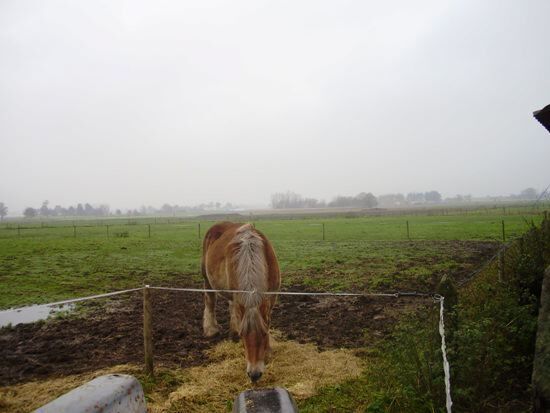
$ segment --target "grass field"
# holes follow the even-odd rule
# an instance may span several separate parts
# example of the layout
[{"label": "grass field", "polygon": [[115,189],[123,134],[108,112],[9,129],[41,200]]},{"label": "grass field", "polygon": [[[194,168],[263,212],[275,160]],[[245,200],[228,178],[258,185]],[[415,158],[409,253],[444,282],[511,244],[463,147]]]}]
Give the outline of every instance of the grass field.
[{"label": "grass field", "polygon": [[[273,242],[282,268],[284,288],[298,284],[327,290],[358,289],[427,288],[431,274],[467,266],[468,257],[475,253],[475,244],[444,242],[440,241],[464,241],[497,242],[502,240],[502,220],[508,239],[521,234],[531,220],[538,222],[541,216],[478,214],[443,216],[410,216],[282,220],[263,220],[256,222],[256,227],[265,233]],[[104,225],[94,226],[89,222],[76,222],[76,233],[71,221],[59,221],[28,229],[0,228],[0,308],[46,302],[147,284],[198,285],[201,281],[199,274],[200,243],[198,222],[190,221],[156,224],[143,224],[150,221],[133,220],[129,223],[103,221]],[[202,221],[200,225],[201,237],[213,222]],[[407,237],[407,221],[409,228],[410,243]]]},{"label": "grass field", "polygon": [[[531,222],[540,223],[541,214],[501,215],[499,209],[466,214],[382,216],[376,217],[342,218],[263,219],[255,221],[256,227],[265,233],[273,243],[282,269],[283,289],[330,291],[394,291],[399,290],[432,292],[443,274],[449,274],[457,281],[478,268],[502,243],[502,221],[504,221],[507,241],[523,233]],[[77,221],[63,221],[10,224],[0,228],[0,309],[35,303],[42,303],[149,284],[161,286],[199,286],[203,282],[199,273],[200,238],[206,231],[214,221],[175,220],[161,223],[150,219],[133,220]],[[334,384],[316,384],[299,402],[302,411],[344,411],[376,406],[379,388],[372,385],[372,379],[380,374],[368,367],[380,358],[370,347],[354,349],[352,353],[366,365],[364,373]],[[383,324],[400,320],[414,302],[393,306],[372,301],[357,314],[357,320],[368,319],[369,327],[362,330],[366,343],[384,342],[387,329]],[[153,398],[163,388],[173,396],[178,386],[186,388],[192,369],[164,366],[164,373],[151,382],[136,370],[136,374],[145,381],[148,397]],[[126,315],[137,313],[128,309],[127,298],[109,305],[122,306],[123,313],[107,327],[107,319],[87,321],[83,328],[80,321],[57,320],[76,329],[70,336],[80,336],[92,324],[98,329],[98,339],[107,340],[116,333],[102,335],[104,328],[120,330],[123,320],[137,320]],[[315,305],[307,304],[310,330],[299,327],[287,327],[287,333],[302,330],[305,335],[299,343],[310,342],[308,330],[318,337],[331,333],[323,322],[326,305],[334,307],[334,303],[322,301]],[[207,411],[214,406],[204,399],[200,403],[194,402],[179,410],[173,406],[172,411]],[[209,343],[200,342],[200,321],[188,319],[194,335],[187,337],[208,349]],[[201,297],[194,297],[186,315],[200,318]],[[292,305],[282,302],[277,311],[293,321]],[[177,298],[170,298],[161,309],[171,315],[177,308]],[[24,334],[25,328],[5,329],[6,339],[13,334]],[[41,336],[58,328],[53,321],[49,328],[41,329]],[[235,347],[235,363],[241,364],[240,347]],[[299,345],[297,341],[283,341],[282,346]],[[332,337],[340,336],[337,322]],[[140,342],[139,335],[128,340],[132,343]],[[321,352],[310,357],[327,357],[327,353]],[[431,333],[437,334],[434,317]],[[100,310],[94,317],[108,317]],[[169,327],[175,335],[180,328]],[[125,326],[134,334],[137,328]],[[427,337],[416,337],[423,344]],[[249,385],[244,381],[236,389]],[[6,394],[15,394],[8,386]],[[42,357],[48,357],[50,351],[45,351]],[[213,366],[205,363],[205,371]]]}]

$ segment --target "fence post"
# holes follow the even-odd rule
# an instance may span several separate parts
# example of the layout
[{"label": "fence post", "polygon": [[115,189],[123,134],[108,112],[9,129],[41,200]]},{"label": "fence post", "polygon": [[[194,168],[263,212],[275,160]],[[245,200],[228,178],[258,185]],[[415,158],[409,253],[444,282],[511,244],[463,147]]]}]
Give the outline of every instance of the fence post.
[{"label": "fence post", "polygon": [[407,237],[410,242],[410,235],[409,222],[407,219],[406,223],[407,233]]},{"label": "fence post", "polygon": [[502,234],[503,242],[506,242],[505,228],[505,224],[503,219],[502,222]]},{"label": "fence post", "polygon": [[106,225],[107,231],[107,238],[109,238],[109,225]]},{"label": "fence post", "polygon": [[73,225],[73,235],[75,239],[76,237],[76,227],[77,226]]},{"label": "fence post", "polygon": [[201,235],[201,230],[200,221],[198,224],[198,238],[200,241]]},{"label": "fence post", "polygon": [[144,347],[144,351],[145,373],[149,375],[153,375],[153,349],[152,326],[152,308],[149,285],[145,285],[143,292],[143,329]]},{"label": "fence post", "polygon": [[148,224],[148,238],[151,238],[151,226],[152,225]]},{"label": "fence post", "polygon": [[325,223],[322,223],[322,240],[325,241]]}]

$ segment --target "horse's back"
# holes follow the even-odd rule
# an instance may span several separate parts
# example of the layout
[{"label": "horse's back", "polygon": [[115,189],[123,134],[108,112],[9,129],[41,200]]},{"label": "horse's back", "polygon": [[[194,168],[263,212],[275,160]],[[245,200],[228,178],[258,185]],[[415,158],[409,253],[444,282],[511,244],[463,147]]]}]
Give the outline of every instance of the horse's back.
[{"label": "horse's back", "polygon": [[234,269],[234,263],[239,245],[239,237],[243,232],[247,232],[252,236],[260,238],[263,246],[262,252],[267,272],[267,291],[278,291],[280,284],[280,274],[277,259],[273,248],[270,242],[264,234],[254,228],[249,224],[226,222],[222,222],[214,225],[208,230],[203,241],[202,270],[203,274],[210,282],[218,285],[218,288],[235,289],[239,289],[237,277],[233,277],[229,274],[225,273],[227,270]]}]

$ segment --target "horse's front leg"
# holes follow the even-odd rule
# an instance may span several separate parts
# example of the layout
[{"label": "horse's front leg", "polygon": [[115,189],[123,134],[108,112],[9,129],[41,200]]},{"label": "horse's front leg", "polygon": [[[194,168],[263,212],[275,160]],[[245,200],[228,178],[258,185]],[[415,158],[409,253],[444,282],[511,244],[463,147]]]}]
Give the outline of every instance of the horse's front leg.
[{"label": "horse's front leg", "polygon": [[[204,335],[207,337],[211,337],[215,335],[219,332],[219,326],[216,320],[215,311],[217,296],[216,292],[206,292],[204,297],[205,299],[205,306],[203,318],[203,325]],[[205,281],[205,289],[211,289],[210,285]]]},{"label": "horse's front leg", "polygon": [[271,346],[272,342],[271,334],[268,332],[267,338],[266,349],[265,356],[266,354],[266,359],[270,359],[273,353],[272,344]]},{"label": "horse's front leg", "polygon": [[237,305],[234,300],[229,301],[230,323],[230,328],[229,337],[232,341],[236,342],[240,340],[239,331],[240,321],[237,312]]}]

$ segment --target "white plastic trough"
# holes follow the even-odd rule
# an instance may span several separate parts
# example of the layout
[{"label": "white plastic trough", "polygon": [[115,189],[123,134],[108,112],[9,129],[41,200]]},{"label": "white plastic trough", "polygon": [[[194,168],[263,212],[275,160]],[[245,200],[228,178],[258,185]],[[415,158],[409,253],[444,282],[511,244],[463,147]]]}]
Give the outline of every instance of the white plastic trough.
[{"label": "white plastic trough", "polygon": [[138,380],[134,376],[119,374],[106,375],[101,376],[73,390],[34,411],[34,413],[147,413],[146,403],[142,387]]}]

